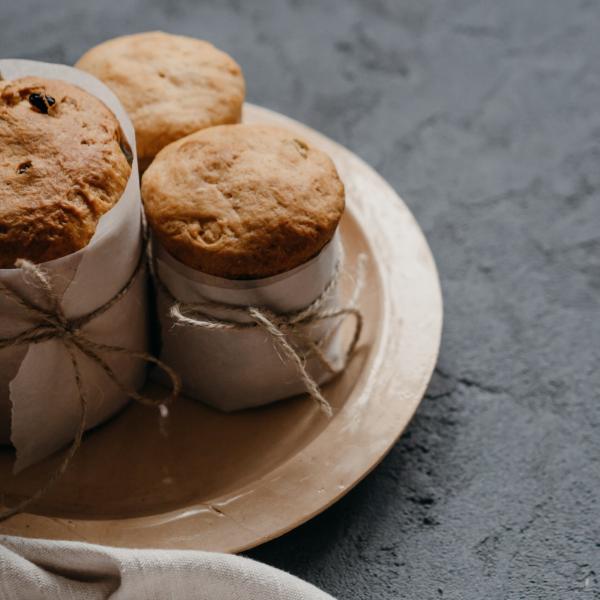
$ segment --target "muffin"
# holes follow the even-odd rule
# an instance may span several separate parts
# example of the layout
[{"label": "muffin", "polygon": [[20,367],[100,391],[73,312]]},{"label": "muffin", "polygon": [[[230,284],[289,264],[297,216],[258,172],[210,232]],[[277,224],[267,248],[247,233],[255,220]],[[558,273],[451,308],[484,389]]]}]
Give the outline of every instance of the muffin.
[{"label": "muffin", "polygon": [[148,220],[156,238],[173,257],[188,266],[208,274],[231,279],[263,278],[293,269],[317,255],[333,236],[344,209],[344,188],[333,163],[328,156],[285,129],[258,125],[225,125],[204,130],[181,139],[163,149],[143,176],[142,195]]},{"label": "muffin", "polygon": [[75,66],[96,76],[113,90],[127,110],[135,128],[140,169],[143,171],[162,148],[170,143],[191,133],[211,126],[236,123],[240,121],[245,92],[245,84],[241,69],[233,59],[206,41],[159,32],[148,32],[111,39],[93,48],[83,55]]},{"label": "muffin", "polygon": [[116,117],[100,100],[76,86],[61,81],[35,77],[26,77],[10,81],[0,81],[0,268],[12,268],[17,258],[25,258],[37,263],[59,258],[85,247],[94,234],[98,221],[121,197],[131,173],[131,153]]}]

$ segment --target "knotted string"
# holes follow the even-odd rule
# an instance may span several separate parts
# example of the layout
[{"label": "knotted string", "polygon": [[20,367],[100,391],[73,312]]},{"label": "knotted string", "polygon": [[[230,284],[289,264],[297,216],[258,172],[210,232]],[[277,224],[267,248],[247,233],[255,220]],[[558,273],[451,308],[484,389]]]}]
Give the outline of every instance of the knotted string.
[{"label": "knotted string", "polygon": [[[354,289],[349,304],[343,307],[325,308],[326,303],[332,296],[339,282],[341,274],[340,263],[337,264],[334,275],[321,294],[307,307],[299,311],[281,314],[276,313],[264,307],[252,306],[235,306],[209,301],[194,303],[184,303],[179,301],[160,277],[156,260],[152,260],[154,279],[158,287],[172,303],[169,313],[176,326],[187,326],[210,331],[223,330],[239,330],[259,327],[272,339],[275,346],[288,361],[295,366],[307,392],[327,416],[332,416],[332,409],[314,378],[307,370],[306,359],[313,354],[322,366],[332,375],[337,375],[344,371],[359,341],[363,325],[363,315],[357,307],[358,298],[364,285],[365,273],[366,255],[361,254],[358,259]],[[354,319],[354,328],[352,337],[346,348],[338,368],[329,360],[323,349],[347,316]],[[335,324],[320,341],[315,341],[303,328],[328,320],[336,320]],[[224,312],[233,318],[217,318],[207,313],[207,309]],[[308,352],[301,351],[294,339],[308,347]],[[236,318],[249,318],[251,322],[239,322]]]},{"label": "knotted string", "polygon": [[[19,513],[43,496],[49,489],[64,473],[80,446],[86,424],[88,404],[84,391],[80,367],[77,358],[76,350],[83,353],[102,369],[118,388],[131,399],[143,404],[162,408],[174,401],[179,394],[181,387],[179,376],[167,365],[150,354],[116,346],[99,343],[90,339],[82,332],[82,328],[91,321],[107,311],[122,299],[130,290],[144,265],[145,253],[142,251],[134,271],[127,282],[115,296],[102,306],[84,316],[74,319],[67,318],[61,305],[60,298],[54,290],[46,273],[39,267],[29,261],[21,259],[16,262],[15,266],[22,269],[25,279],[41,291],[48,308],[39,305],[0,282],[0,293],[22,307],[27,315],[33,319],[35,324],[28,329],[14,336],[0,339],[0,349],[23,345],[36,344],[51,340],[59,340],[63,342],[72,363],[75,381],[79,396],[80,410],[80,417],[75,437],[63,459],[45,483],[33,494],[16,505],[0,512],[0,522]],[[127,388],[120,381],[112,368],[100,355],[108,353],[119,354],[144,361],[155,365],[166,373],[171,382],[171,392],[164,398],[154,399]]]}]

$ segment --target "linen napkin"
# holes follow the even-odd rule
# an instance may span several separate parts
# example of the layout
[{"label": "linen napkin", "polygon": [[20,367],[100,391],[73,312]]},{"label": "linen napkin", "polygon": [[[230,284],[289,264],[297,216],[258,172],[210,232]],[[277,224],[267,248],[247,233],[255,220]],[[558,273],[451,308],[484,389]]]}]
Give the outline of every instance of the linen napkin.
[{"label": "linen napkin", "polygon": [[5,536],[0,536],[0,599],[5,600],[156,600],[334,600],[331,596],[292,575],[250,559],[232,555],[199,551],[175,550],[140,550],[109,547],[77,542],[55,541]]}]

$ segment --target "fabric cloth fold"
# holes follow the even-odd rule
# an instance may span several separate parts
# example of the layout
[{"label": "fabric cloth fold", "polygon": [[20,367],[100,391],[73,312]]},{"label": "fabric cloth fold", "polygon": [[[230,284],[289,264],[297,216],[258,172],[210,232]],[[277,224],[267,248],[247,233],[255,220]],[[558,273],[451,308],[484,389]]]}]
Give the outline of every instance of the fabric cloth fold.
[{"label": "fabric cloth fold", "polygon": [[0,536],[0,597],[4,600],[204,600],[333,600],[331,596],[292,575],[250,559],[232,555],[199,551],[173,550],[124,549],[76,542],[56,541]]}]

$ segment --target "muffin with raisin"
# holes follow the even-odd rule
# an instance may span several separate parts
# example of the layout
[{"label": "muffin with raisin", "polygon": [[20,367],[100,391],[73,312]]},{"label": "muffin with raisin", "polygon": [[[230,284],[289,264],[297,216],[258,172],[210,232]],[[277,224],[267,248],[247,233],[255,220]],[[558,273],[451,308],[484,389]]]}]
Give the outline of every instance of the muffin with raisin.
[{"label": "muffin with raisin", "polygon": [[26,77],[9,81],[0,81],[0,268],[11,268],[20,257],[39,263],[62,257],[86,246],[94,234],[98,221],[121,197],[131,173],[131,152],[116,117],[99,99],[76,86],[62,81],[35,77]]}]

